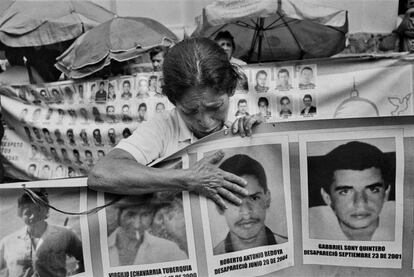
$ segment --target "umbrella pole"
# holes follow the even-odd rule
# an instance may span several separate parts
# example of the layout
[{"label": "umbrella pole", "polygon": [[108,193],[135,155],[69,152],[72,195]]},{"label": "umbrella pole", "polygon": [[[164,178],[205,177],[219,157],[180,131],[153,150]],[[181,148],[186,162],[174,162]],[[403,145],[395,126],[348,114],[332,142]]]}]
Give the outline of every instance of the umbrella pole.
[{"label": "umbrella pole", "polygon": [[258,41],[258,63],[260,63],[261,59],[262,42],[263,38],[264,22],[264,18],[260,18],[259,21]]}]

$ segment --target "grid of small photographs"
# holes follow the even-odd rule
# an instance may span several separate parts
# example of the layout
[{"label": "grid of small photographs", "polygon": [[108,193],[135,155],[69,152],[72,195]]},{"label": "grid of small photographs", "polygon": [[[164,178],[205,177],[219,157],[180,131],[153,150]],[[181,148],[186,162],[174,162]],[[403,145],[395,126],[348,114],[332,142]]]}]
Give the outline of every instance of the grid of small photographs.
[{"label": "grid of small photographs", "polygon": [[15,118],[21,137],[27,139],[31,146],[28,165],[26,169],[30,176],[39,179],[46,179],[85,176],[97,161],[102,157],[122,139],[128,137],[140,124],[145,122],[152,117],[172,109],[174,107],[162,93],[163,76],[159,73],[143,73],[133,76],[127,76],[105,80],[96,80],[81,82],[68,81],[56,83],[50,83],[45,86],[30,85],[16,88],[19,100]]},{"label": "grid of small photographs", "polygon": [[250,67],[244,69],[243,76],[237,87],[235,96],[230,106],[229,119],[234,119],[240,116],[251,114],[261,114],[266,122],[270,122],[290,120],[304,120],[317,117],[318,89],[317,64],[303,64],[305,65],[289,66],[263,67]]}]

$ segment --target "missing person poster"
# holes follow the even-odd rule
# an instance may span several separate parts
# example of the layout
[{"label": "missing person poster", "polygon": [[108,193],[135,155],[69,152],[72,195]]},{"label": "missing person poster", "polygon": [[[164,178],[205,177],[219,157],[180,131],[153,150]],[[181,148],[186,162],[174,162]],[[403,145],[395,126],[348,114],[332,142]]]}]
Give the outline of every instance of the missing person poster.
[{"label": "missing person poster", "polygon": [[[101,248],[104,276],[171,276],[193,277],[197,276],[197,265],[189,196],[188,192],[165,192],[161,193],[123,196],[119,201],[99,212],[99,226],[101,237]],[[98,198],[98,205],[102,205],[115,196],[99,193]],[[185,156],[181,162],[181,168],[188,168],[188,160]],[[178,167],[177,163],[172,163],[174,168]]]},{"label": "missing person poster", "polygon": [[[64,214],[56,211],[43,204],[34,201],[28,193],[19,185],[10,184],[0,189],[0,237],[0,276],[50,276],[63,277],[67,276],[88,277],[93,275],[87,218],[83,216],[76,216]],[[49,180],[40,182],[27,183],[25,188],[30,188],[36,196],[46,203],[68,212],[78,212],[86,210],[86,189],[77,187],[56,187]]]},{"label": "missing person poster", "polygon": [[243,198],[240,207],[226,201],[227,208],[223,209],[210,200],[200,196],[207,265],[209,276],[256,276],[276,271],[293,265],[293,237],[291,208],[288,141],[287,137],[273,134],[263,135],[258,135],[250,140],[238,138],[226,139],[200,145],[197,149],[198,159],[207,158],[220,150],[224,152],[224,158],[217,164],[219,169],[245,179],[247,183],[245,188],[248,192],[247,196]]},{"label": "missing person poster", "polygon": [[302,201],[302,216],[303,258],[305,264],[318,264],[365,267],[401,268],[402,254],[403,206],[404,155],[403,134],[402,129],[386,129],[379,130],[348,132],[328,132],[309,134],[299,136],[300,162]]}]

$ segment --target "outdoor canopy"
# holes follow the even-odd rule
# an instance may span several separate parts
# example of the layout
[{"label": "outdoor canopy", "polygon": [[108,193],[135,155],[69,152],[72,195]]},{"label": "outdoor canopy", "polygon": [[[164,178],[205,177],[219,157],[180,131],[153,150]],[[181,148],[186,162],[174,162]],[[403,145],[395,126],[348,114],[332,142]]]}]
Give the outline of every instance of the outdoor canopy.
[{"label": "outdoor canopy", "polygon": [[58,57],[55,66],[66,75],[70,78],[83,78],[96,72],[109,65],[111,60],[121,62],[136,58],[145,52],[157,46],[169,46],[178,40],[175,34],[162,24],[155,20],[149,18],[139,17],[116,17],[90,30],[75,40],[75,41],[62,55]]},{"label": "outdoor canopy", "polygon": [[47,45],[76,38],[86,31],[113,17],[113,13],[98,5],[89,1],[64,0],[54,1],[45,1],[1,0],[0,11],[0,42],[9,47],[27,47]]},{"label": "outdoor canopy", "polygon": [[345,46],[345,35],[348,30],[347,11],[314,5],[300,0],[232,0],[228,1],[217,1],[205,7],[201,16],[196,17],[197,27],[191,37],[203,36],[213,39],[221,31],[229,31],[235,39],[236,47],[234,55],[248,62],[262,62],[329,57],[343,50]]}]

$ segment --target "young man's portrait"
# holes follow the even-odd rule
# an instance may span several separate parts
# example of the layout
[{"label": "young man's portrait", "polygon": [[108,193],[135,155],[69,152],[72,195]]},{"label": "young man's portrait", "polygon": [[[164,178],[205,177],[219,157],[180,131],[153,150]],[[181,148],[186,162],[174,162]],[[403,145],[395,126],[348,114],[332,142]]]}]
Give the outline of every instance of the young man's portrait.
[{"label": "young man's portrait", "polygon": [[[367,139],[362,141],[356,140],[324,142],[308,142],[308,153],[316,153],[308,155],[309,220],[309,238],[314,239],[368,241],[393,241],[395,237],[395,210],[396,206],[395,199],[395,143],[390,139]],[[323,155],[315,155],[323,152],[327,153]]]},{"label": "young man's portrait", "polygon": [[246,189],[249,195],[242,197],[242,204],[238,206],[226,201],[227,208],[223,209],[211,202],[207,204],[210,227],[210,231],[213,250],[213,255],[219,255],[258,247],[275,245],[284,243],[288,241],[287,230],[283,172],[281,152],[281,145],[261,145],[223,149],[225,155],[218,167],[224,171],[240,177],[247,181]]}]

